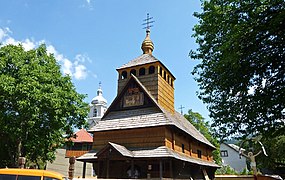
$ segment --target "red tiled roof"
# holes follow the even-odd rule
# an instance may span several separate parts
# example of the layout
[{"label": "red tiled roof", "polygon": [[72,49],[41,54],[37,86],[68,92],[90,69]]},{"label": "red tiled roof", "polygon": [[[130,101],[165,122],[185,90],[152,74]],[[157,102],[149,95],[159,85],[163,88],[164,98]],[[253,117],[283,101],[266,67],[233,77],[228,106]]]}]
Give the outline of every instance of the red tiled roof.
[{"label": "red tiled roof", "polygon": [[75,138],[71,138],[72,143],[73,142],[78,142],[76,143],[83,142],[91,142],[92,144],[93,140],[93,137],[84,129],[82,129],[78,131],[75,133]]}]

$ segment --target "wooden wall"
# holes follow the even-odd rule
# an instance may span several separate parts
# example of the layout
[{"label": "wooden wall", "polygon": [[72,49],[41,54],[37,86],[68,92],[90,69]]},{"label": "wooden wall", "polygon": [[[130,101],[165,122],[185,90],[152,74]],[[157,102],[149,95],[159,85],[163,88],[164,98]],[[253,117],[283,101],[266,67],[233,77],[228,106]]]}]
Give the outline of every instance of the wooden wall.
[{"label": "wooden wall", "polygon": [[[198,155],[198,150],[202,151],[201,152],[201,159],[209,161],[211,161],[213,160],[212,156],[212,152],[211,149],[209,149],[207,145],[204,144],[199,142],[185,133],[180,132],[179,133],[177,129],[168,127],[165,127],[165,146],[166,146],[180,153],[182,153],[188,156],[193,156],[191,157],[199,158]],[[182,147],[184,144],[184,153]]]},{"label": "wooden wall", "polygon": [[143,128],[137,129],[121,130],[109,131],[99,132],[95,132],[93,138],[93,149],[100,149],[110,142],[116,143],[122,145],[126,147],[152,147],[163,146],[164,144],[164,129],[160,127],[154,127],[152,128]]}]

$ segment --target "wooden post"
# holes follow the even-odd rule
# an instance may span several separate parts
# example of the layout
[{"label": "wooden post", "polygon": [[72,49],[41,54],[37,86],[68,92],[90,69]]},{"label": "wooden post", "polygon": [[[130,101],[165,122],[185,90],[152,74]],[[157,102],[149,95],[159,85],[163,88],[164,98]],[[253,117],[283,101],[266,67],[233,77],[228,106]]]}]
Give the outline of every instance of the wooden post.
[{"label": "wooden post", "polygon": [[109,157],[107,160],[107,168],[106,177],[108,180],[109,176]]},{"label": "wooden post", "polygon": [[74,171],[75,167],[74,169],[75,159],[76,159],[74,155],[73,157],[70,157],[69,160],[69,169],[68,176],[69,180],[72,180],[74,176]]},{"label": "wooden post", "polygon": [[169,163],[170,167],[170,178],[174,178],[173,175],[173,171],[172,160],[170,158],[170,165]]},{"label": "wooden post", "polygon": [[134,160],[132,158],[131,163],[131,178],[134,178],[135,175],[134,170]]},{"label": "wooden post", "polygon": [[83,165],[83,172],[82,177],[85,178],[86,172],[86,162],[84,160]]},{"label": "wooden post", "polygon": [[163,175],[162,168],[163,170],[162,165],[162,161],[161,159],[159,163],[160,173],[160,178],[161,180],[163,176],[162,173]]},{"label": "wooden post", "polygon": [[25,167],[25,161],[26,161],[25,157],[19,157],[18,162],[18,164],[19,168],[24,169]]}]

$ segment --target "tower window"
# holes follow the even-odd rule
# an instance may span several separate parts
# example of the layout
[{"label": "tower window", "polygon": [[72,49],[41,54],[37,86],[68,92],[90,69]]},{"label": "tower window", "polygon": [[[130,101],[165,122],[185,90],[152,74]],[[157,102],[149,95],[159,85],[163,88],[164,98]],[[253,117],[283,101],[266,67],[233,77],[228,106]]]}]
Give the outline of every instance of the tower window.
[{"label": "tower window", "polygon": [[122,79],[126,79],[127,77],[127,72],[125,71],[123,71],[121,77]]},{"label": "tower window", "polygon": [[145,68],[140,68],[139,71],[139,76],[145,75]]},{"label": "tower window", "polygon": [[150,66],[149,69],[149,74],[153,74],[155,71],[155,67],[154,66]]},{"label": "tower window", "polygon": [[182,152],[185,153],[185,148],[183,143],[182,146]]},{"label": "tower window", "polygon": [[93,113],[93,117],[97,117],[97,112],[98,114],[97,109],[94,109]]},{"label": "tower window", "polygon": [[167,78],[167,82],[170,83],[170,79],[168,74]]},{"label": "tower window", "polygon": [[133,68],[130,72],[130,74],[134,74],[132,75],[136,76],[136,70],[134,69]]},{"label": "tower window", "polygon": [[159,73],[162,77],[162,73],[163,73],[161,66],[160,68]]},{"label": "tower window", "polygon": [[163,75],[164,80],[166,80],[166,76],[167,76],[166,72],[164,70]]},{"label": "tower window", "polygon": [[171,78],[170,80],[170,84],[173,88],[173,82]]}]

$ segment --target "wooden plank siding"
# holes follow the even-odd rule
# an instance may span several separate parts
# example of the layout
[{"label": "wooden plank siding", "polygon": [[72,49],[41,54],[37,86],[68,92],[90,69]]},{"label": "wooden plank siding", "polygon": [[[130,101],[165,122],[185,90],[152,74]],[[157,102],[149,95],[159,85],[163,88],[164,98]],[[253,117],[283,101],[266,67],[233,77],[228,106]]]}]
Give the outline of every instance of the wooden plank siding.
[{"label": "wooden plank siding", "polygon": [[129,147],[135,148],[138,147],[151,147],[164,146],[164,129],[160,127],[153,127],[151,128],[147,128],[131,129],[112,131],[95,132],[93,138],[94,141],[93,145],[93,149],[100,149],[104,147],[108,142],[111,142],[119,144],[124,146],[128,148]]},{"label": "wooden plank siding", "polygon": [[84,151],[86,150],[66,150],[65,157],[69,157],[67,158],[71,157],[76,156],[74,157],[79,157],[83,155],[88,152],[88,150]]},{"label": "wooden plank siding", "polygon": [[[213,161],[212,153],[207,147],[207,146],[199,142],[188,135],[180,133],[172,128],[168,127],[165,127],[165,146],[174,150],[174,151],[185,154],[186,156],[190,156],[196,158],[198,158],[198,150],[200,150],[202,154],[201,159],[209,161]],[[182,144],[184,144],[184,153],[183,153],[182,148]]]},{"label": "wooden plank siding", "polygon": [[174,108],[174,88],[169,85],[162,76],[158,75],[158,97],[157,99],[159,104],[167,110],[173,114],[175,109]]}]

